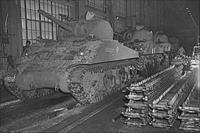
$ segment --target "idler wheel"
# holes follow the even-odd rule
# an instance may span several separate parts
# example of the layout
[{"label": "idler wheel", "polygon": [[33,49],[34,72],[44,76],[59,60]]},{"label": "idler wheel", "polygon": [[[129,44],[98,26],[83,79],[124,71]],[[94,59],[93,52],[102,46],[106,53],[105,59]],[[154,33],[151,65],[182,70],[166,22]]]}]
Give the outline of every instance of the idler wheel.
[{"label": "idler wheel", "polygon": [[87,94],[86,94],[84,89],[79,82],[74,82],[69,84],[69,89],[74,98],[80,103],[84,105],[85,104],[89,104],[90,102],[91,101],[87,98]]},{"label": "idler wheel", "polygon": [[105,74],[103,78],[103,82],[104,86],[107,90],[114,88],[116,85],[116,78],[113,74],[112,76],[112,72],[110,71],[106,73]]}]

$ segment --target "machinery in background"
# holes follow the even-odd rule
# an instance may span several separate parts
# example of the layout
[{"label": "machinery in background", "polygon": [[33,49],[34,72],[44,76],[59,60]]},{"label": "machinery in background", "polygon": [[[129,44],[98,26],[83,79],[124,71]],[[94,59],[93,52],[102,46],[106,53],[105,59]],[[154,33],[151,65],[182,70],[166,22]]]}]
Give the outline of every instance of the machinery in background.
[{"label": "machinery in background", "polygon": [[200,46],[194,46],[193,51],[193,57],[195,57],[200,56]]},{"label": "machinery in background", "polygon": [[193,67],[199,67],[200,63],[200,46],[194,46],[193,51],[193,53],[192,58],[190,64],[191,62],[191,67],[195,68]]},{"label": "machinery in background", "polygon": [[42,42],[34,47],[32,47],[27,56],[23,56],[17,61],[16,68],[5,77],[4,81],[9,91],[19,98],[25,101],[29,99],[41,97],[55,92],[56,89],[66,93],[71,93],[81,104],[95,103],[101,100],[106,96],[126,86],[130,81],[132,82],[140,80],[169,66],[165,57],[161,54],[152,54],[139,56],[138,52],[123,45],[116,40],[113,40],[113,32],[109,23],[105,20],[97,19],[90,13],[86,15],[86,19],[73,22],[62,22],[49,14],[39,9],[39,13],[50,19],[63,28],[63,33],[59,40],[57,41]]},{"label": "machinery in background", "polygon": [[155,51],[153,51],[154,49],[153,34],[153,32],[151,31],[146,30],[142,29],[138,29],[140,30],[137,30],[133,32],[131,37],[128,38],[130,38],[129,40],[124,42],[124,45],[139,52],[141,54],[151,54]]},{"label": "machinery in background", "polygon": [[141,54],[147,54],[162,53],[166,55],[164,56],[169,56],[169,55],[171,51],[171,43],[167,40],[169,40],[167,36],[161,32],[156,32],[155,34],[151,31],[144,28],[144,26],[136,26],[136,30],[134,31],[132,31],[128,30],[123,33],[123,39],[121,39],[125,46],[126,46],[137,51]]},{"label": "machinery in background", "polygon": [[160,32],[161,33],[157,32],[154,36],[155,50],[155,52],[162,53],[168,53],[169,54],[171,50],[171,46],[172,48],[171,44],[168,40],[168,38],[164,33]]}]

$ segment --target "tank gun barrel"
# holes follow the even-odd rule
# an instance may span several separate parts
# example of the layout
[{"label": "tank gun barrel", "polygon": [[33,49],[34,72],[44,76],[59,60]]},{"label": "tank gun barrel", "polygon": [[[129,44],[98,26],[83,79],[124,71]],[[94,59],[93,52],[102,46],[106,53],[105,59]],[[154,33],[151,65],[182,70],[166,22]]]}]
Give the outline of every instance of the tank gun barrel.
[{"label": "tank gun barrel", "polygon": [[72,32],[73,30],[71,25],[70,27],[70,25],[63,22],[53,16],[48,13],[44,11],[39,9],[38,12],[40,14],[46,17],[54,22],[66,30]]}]

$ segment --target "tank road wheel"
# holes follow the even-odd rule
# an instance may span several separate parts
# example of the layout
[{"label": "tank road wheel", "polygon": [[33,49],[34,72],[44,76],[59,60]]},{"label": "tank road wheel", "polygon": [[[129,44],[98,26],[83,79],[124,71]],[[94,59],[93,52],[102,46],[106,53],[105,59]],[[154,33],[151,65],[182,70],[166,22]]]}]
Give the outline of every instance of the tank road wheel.
[{"label": "tank road wheel", "polygon": [[116,78],[114,75],[113,76],[111,71],[107,71],[109,72],[106,72],[103,78],[103,84],[106,89],[107,90],[109,91],[107,92],[111,92],[112,90],[116,85]]},{"label": "tank road wheel", "polygon": [[90,103],[88,98],[87,100],[87,95],[84,90],[84,89],[79,82],[73,82],[69,84],[69,87],[70,91],[75,99],[80,103],[84,105],[85,104],[89,104]]},{"label": "tank road wheel", "polygon": [[133,67],[130,67],[129,71],[130,69],[130,74],[131,80],[134,76],[135,78],[135,76],[137,73],[137,72],[136,68],[132,66]]},{"label": "tank road wheel", "polygon": [[35,90],[30,90],[26,91],[27,90],[23,91],[23,94],[24,100],[27,99],[31,99],[38,95],[37,91]]},{"label": "tank road wheel", "polygon": [[121,81],[122,86],[124,83],[125,85],[128,80],[128,73],[124,70],[126,69],[121,69],[119,70],[119,74]]}]

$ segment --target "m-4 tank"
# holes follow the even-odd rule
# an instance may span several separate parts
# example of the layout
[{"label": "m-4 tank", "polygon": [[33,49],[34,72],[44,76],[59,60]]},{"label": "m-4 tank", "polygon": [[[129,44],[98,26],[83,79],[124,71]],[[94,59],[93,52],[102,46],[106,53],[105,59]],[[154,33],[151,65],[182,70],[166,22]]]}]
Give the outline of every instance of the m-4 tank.
[{"label": "m-4 tank", "polygon": [[146,54],[163,53],[169,53],[171,50],[171,45],[168,41],[168,37],[165,34],[157,32],[158,33],[153,34],[153,32],[148,30],[142,29],[138,29],[131,33],[130,31],[128,32],[127,30],[127,35],[129,35],[129,39],[130,38],[128,41],[125,41],[124,45],[132,49],[137,51],[142,54]]},{"label": "m-4 tank", "polygon": [[106,96],[126,86],[130,83],[145,78],[156,71],[147,72],[146,64],[150,63],[154,64],[154,70],[158,71],[162,68],[168,66],[162,66],[163,59],[161,54],[159,54],[140,56],[138,52],[123,45],[116,40],[113,40],[113,31],[108,21],[93,18],[88,20],[82,20],[75,22],[62,22],[40,9],[39,13],[52,20],[65,30],[68,35],[59,41],[54,41],[45,43],[33,50],[28,52],[28,55],[20,57],[16,64],[17,67],[7,75],[4,79],[5,84],[9,91],[22,100],[26,100],[39,97],[53,93],[57,90],[67,93],[71,93],[81,104],[95,103],[101,100]]}]

